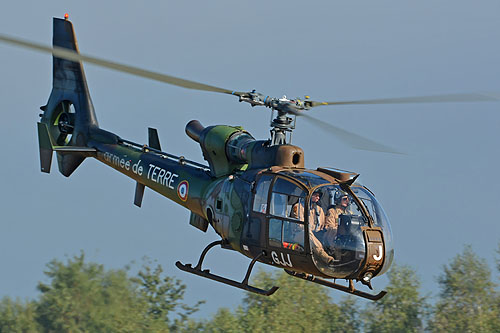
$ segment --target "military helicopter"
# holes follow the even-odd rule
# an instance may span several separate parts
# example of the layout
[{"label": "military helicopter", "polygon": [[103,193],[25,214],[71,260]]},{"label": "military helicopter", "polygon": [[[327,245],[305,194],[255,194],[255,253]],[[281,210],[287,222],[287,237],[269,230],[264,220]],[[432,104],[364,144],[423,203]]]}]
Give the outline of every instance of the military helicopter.
[{"label": "military helicopter", "polygon": [[[279,287],[263,290],[249,284],[250,276],[256,261],[284,269],[292,276],[371,300],[381,299],[387,292],[372,294],[355,289],[354,282],[358,281],[372,289],[371,279],[388,271],[394,256],[391,230],[387,216],[371,191],[357,182],[358,174],[333,168],[321,167],[314,170],[304,168],[304,150],[290,143],[297,117],[306,118],[324,127],[355,148],[392,153],[396,150],[312,118],[306,113],[311,108],[324,105],[475,101],[497,100],[492,95],[464,94],[337,102],[320,102],[304,99],[273,98],[254,91],[246,92],[234,91],[82,55],[79,51],[73,26],[66,14],[64,19],[53,18],[53,48],[1,35],[1,41],[53,54],[53,86],[48,102],[41,109],[38,131],[41,171],[47,173],[51,171],[52,155],[56,152],[59,171],[68,178],[87,157],[93,157],[136,181],[134,204],[140,207],[146,186],[192,211],[189,224],[204,232],[211,226],[222,239],[209,244],[203,251],[196,265],[175,263],[180,270],[262,295],[272,295]],[[158,134],[155,128],[148,128],[149,143],[145,145],[130,141],[99,127],[86,82],[82,61],[87,62],[190,89],[208,91],[232,95],[252,106],[263,106],[272,109],[270,140],[257,140],[241,127],[222,125],[205,127],[194,119],[186,125],[186,134],[200,145],[207,166],[162,151]],[[225,249],[237,251],[252,259],[242,282],[229,279],[201,268],[208,251],[218,245]],[[348,286],[337,284],[336,279],[347,279]]]}]

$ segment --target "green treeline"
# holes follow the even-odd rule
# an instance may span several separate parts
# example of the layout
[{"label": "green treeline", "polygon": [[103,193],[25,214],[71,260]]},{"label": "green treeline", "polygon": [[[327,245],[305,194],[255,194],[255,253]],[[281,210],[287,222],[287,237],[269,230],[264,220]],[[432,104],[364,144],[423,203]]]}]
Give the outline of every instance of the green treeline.
[{"label": "green treeline", "polygon": [[500,248],[499,244],[495,279],[485,260],[477,256],[469,246],[444,266],[438,279],[439,289],[438,295],[421,294],[419,278],[413,269],[407,266],[394,265],[388,274],[389,282],[386,288],[388,293],[382,300],[375,302],[361,302],[353,296],[346,296],[337,304],[330,299],[329,289],[289,276],[276,270],[272,274],[262,271],[254,275],[253,284],[265,288],[275,285],[281,286],[279,291],[270,297],[247,293],[239,306],[234,309],[221,308],[210,318],[195,320],[192,316],[203,302],[191,305],[185,304],[183,298],[186,286],[178,280],[165,276],[160,265],[152,266],[151,262],[146,262],[136,276],[131,276],[128,268],[117,270],[107,270],[101,265],[85,261],[83,253],[64,262],[54,260],[48,264],[45,273],[49,282],[37,284],[40,294],[37,299],[25,301],[4,297],[0,303],[0,332],[424,332],[500,332],[500,294],[494,281],[498,279],[500,271]]}]

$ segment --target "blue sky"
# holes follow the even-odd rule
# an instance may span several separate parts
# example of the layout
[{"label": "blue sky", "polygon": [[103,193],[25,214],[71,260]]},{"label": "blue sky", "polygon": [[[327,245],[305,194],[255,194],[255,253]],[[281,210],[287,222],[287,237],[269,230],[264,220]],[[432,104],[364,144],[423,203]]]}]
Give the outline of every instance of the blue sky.
[{"label": "blue sky", "polygon": [[[267,95],[297,97],[309,95],[316,100],[360,99],[468,92],[500,92],[500,22],[498,1],[442,1],[405,3],[398,1],[272,1],[193,1],[189,2],[155,1],[129,3],[114,1],[17,1],[0,5],[0,32],[47,44],[52,42],[52,18],[68,12],[74,24],[81,52],[238,91],[255,89]],[[133,206],[134,182],[89,158],[68,180],[53,169],[50,175],[40,173],[36,129],[40,105],[46,104],[51,88],[52,57],[0,44],[0,108],[2,115],[3,158],[0,167],[0,211],[0,261],[2,265],[0,296],[34,297],[36,282],[44,278],[42,273],[48,260],[85,251],[89,259],[115,269],[148,255],[188,285],[187,300],[207,299],[202,313],[213,313],[217,307],[238,304],[245,293],[180,271],[175,268],[174,261],[194,262],[205,245],[217,238],[214,232],[203,233],[188,225],[189,212],[148,190],[141,209]],[[390,219],[393,230],[397,262],[415,267],[426,291],[437,292],[436,278],[442,267],[467,244],[492,265],[500,237],[500,224],[495,210],[500,200],[498,185],[500,125],[500,103],[484,103],[351,106],[318,108],[311,115],[407,153],[402,156],[353,150],[300,119],[292,141],[304,149],[306,167],[330,166],[360,172],[362,182],[375,193]],[[229,96],[186,90],[85,64],[86,75],[100,126],[138,143],[147,141],[147,126],[157,127],[163,150],[203,162],[198,145],[184,134],[184,125],[193,118],[205,125],[223,124],[242,125],[257,138],[268,138],[269,111],[250,107]],[[207,267],[236,279],[242,279],[249,260],[240,255],[218,249],[207,258]],[[373,282],[379,290],[386,284],[383,277]]]}]

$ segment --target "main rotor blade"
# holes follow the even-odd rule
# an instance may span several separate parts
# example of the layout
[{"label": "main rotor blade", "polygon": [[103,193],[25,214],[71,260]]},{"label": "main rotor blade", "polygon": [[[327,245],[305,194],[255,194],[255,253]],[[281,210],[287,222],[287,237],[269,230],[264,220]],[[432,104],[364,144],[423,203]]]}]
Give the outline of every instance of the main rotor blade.
[{"label": "main rotor blade", "polygon": [[137,76],[154,80],[189,89],[215,92],[239,96],[243,94],[242,92],[238,92],[201,83],[172,76],[151,71],[98,58],[81,54],[68,49],[57,47],[51,47],[36,43],[0,34],[0,41],[11,44],[43,52],[52,54],[56,57],[65,59],[77,62],[82,61],[118,71],[128,73]]},{"label": "main rotor blade", "polygon": [[345,130],[328,123],[304,113],[297,113],[297,115],[301,116],[317,126],[330,134],[336,136],[340,140],[355,149],[378,152],[382,152],[396,154],[400,154],[404,155],[404,153],[400,152],[395,149],[388,146],[384,145],[363,137],[359,135]]},{"label": "main rotor blade", "polygon": [[429,103],[464,102],[500,101],[500,94],[496,93],[461,93],[459,94],[451,94],[435,95],[423,96],[405,97],[395,98],[373,99],[362,100],[344,101],[318,102],[319,101],[305,101],[312,107],[327,105],[331,105],[374,104],[392,104],[415,103]]}]

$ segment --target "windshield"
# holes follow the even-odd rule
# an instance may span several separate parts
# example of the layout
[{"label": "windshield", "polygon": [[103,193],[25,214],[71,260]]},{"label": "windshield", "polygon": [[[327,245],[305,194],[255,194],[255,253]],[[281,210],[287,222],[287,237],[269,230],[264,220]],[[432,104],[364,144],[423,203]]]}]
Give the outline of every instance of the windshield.
[{"label": "windshield", "polygon": [[[315,264],[321,272],[329,276],[341,278],[347,277],[358,270],[365,257],[365,243],[361,227],[368,226],[368,222],[357,203],[350,194],[341,189],[339,185],[326,185],[315,190],[308,203],[309,240]],[[303,209],[299,209],[299,214],[303,213]]]},{"label": "windshield", "polygon": [[307,186],[312,188],[313,187],[323,184],[328,183],[328,181],[321,177],[315,174],[306,171],[298,170],[285,170],[280,172],[280,174],[286,175],[303,183]]}]

